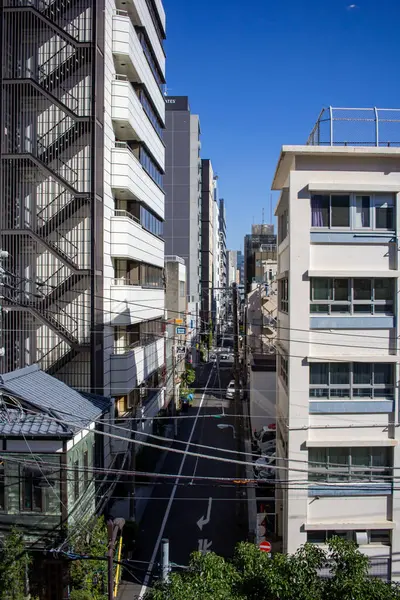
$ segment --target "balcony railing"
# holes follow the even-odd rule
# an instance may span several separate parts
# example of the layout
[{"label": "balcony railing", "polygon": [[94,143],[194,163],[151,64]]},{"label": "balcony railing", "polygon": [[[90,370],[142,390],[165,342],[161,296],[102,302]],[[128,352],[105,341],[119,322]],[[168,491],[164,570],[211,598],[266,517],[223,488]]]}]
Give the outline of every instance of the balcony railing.
[{"label": "balcony railing", "polygon": [[124,345],[119,345],[115,344],[114,347],[114,352],[113,350],[114,355],[124,355],[128,354],[136,348],[140,346],[141,344],[140,340],[139,340],[130,344]]},{"label": "balcony railing", "polygon": [[115,209],[114,214],[115,217],[125,217],[130,219],[140,224],[140,220],[135,216],[130,213],[129,211],[120,209]]},{"label": "balcony railing", "polygon": [[322,110],[312,131],[307,141],[307,145],[335,146],[400,147],[400,109],[358,108],[335,108],[331,106]]}]

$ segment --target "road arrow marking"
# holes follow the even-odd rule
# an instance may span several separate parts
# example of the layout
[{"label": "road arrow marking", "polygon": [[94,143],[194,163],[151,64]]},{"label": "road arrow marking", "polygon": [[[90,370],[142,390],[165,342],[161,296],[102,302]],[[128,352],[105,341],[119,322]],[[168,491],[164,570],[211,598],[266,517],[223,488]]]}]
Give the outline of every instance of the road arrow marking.
[{"label": "road arrow marking", "polygon": [[197,525],[202,532],[202,530],[203,526],[209,523],[211,514],[212,501],[212,497],[209,497],[208,504],[207,514],[206,517],[202,516],[197,522]]},{"label": "road arrow marking", "polygon": [[199,542],[198,547],[198,551],[203,553],[204,554],[210,551],[210,549],[212,545],[212,541],[208,541],[207,539],[199,539],[198,542]]}]

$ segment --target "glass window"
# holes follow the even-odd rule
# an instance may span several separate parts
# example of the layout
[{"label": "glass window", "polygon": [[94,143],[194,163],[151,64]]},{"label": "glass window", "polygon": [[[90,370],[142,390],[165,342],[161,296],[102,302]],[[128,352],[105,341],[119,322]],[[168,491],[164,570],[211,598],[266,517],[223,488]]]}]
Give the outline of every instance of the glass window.
[{"label": "glass window", "polygon": [[372,385],[372,365],[367,363],[353,363],[353,380],[354,384],[365,385]]},{"label": "glass window", "polygon": [[330,383],[334,385],[349,385],[350,377],[349,364],[345,363],[346,364],[336,363],[330,363]]},{"label": "glass window", "polygon": [[77,459],[74,463],[73,473],[74,477],[73,481],[74,497],[74,501],[78,501],[80,494],[80,481],[79,466],[79,462]]},{"label": "glass window", "polygon": [[372,279],[354,279],[354,300],[371,300],[372,296],[371,289]]},{"label": "glass window", "polygon": [[329,385],[329,363],[310,363],[310,385]]},{"label": "glass window", "polygon": [[326,531],[321,531],[315,530],[317,531],[308,531],[307,534],[307,541],[308,543],[321,544],[325,544],[326,542]]},{"label": "glass window", "polygon": [[313,195],[311,199],[311,209],[312,227],[330,227],[330,213],[329,208],[330,200],[329,196],[317,195]]},{"label": "glass window", "polygon": [[394,203],[393,198],[383,197],[377,196],[375,199],[375,225],[376,229],[394,229]]},{"label": "glass window", "polygon": [[354,226],[357,228],[370,227],[370,196],[356,196],[355,208],[354,221]]},{"label": "glass window", "polygon": [[337,301],[348,301],[349,299],[349,280],[345,279],[334,279],[334,300]]},{"label": "glass window", "polygon": [[312,280],[313,300],[328,300],[332,299],[332,281],[327,278],[316,278]]},{"label": "glass window", "polygon": [[375,300],[393,300],[393,280],[389,278],[380,278],[374,280],[374,294]]},{"label": "glass window", "polygon": [[22,494],[22,499],[23,511],[34,511],[41,512],[43,509],[41,480],[39,474],[28,468],[23,468],[22,473],[22,483],[23,487]]},{"label": "glass window", "polygon": [[313,448],[309,449],[309,470],[310,480],[341,481],[382,481],[383,475],[389,475],[391,469],[390,465],[392,461],[387,448],[366,448],[362,447],[342,448]]},{"label": "glass window", "polygon": [[331,227],[350,227],[350,196],[331,196]]},{"label": "glass window", "polygon": [[83,457],[83,465],[84,471],[83,475],[84,483],[84,491],[86,491],[89,481],[89,457],[87,448],[84,452]]},{"label": "glass window", "polygon": [[391,541],[391,532],[388,530],[370,530],[369,535],[369,542],[372,543],[390,545]]}]

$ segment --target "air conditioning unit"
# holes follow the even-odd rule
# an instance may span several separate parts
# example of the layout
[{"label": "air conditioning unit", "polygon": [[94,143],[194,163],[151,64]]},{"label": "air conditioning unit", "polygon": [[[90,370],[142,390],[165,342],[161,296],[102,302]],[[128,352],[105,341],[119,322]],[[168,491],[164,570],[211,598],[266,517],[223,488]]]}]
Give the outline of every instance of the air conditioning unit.
[{"label": "air conditioning unit", "polygon": [[355,534],[355,540],[358,546],[359,545],[367,545],[368,543],[368,535],[367,531],[356,531]]}]

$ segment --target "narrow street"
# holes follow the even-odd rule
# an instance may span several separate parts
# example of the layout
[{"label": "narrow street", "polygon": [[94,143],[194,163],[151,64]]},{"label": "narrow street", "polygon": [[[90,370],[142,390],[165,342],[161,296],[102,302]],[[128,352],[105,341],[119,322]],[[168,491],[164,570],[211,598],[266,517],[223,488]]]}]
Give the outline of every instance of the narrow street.
[{"label": "narrow street", "polygon": [[[236,542],[246,538],[247,528],[238,526],[236,492],[234,485],[215,484],[188,479],[182,480],[173,478],[170,483],[162,483],[155,486],[141,523],[134,560],[144,561],[135,565],[136,585],[129,585],[130,598],[144,594],[143,584],[148,585],[157,577],[160,557],[160,540],[168,537],[170,544],[170,562],[187,566],[191,552],[196,550],[213,551],[224,556],[232,556]],[[219,429],[218,424],[233,424],[233,401],[225,399],[226,388],[232,377],[231,369],[219,369],[210,363],[198,367],[197,372],[195,400],[187,415],[194,418],[180,419],[178,439],[188,444],[175,443],[173,447],[185,450],[190,453],[200,453],[236,459],[236,454],[229,454],[197,447],[197,443],[235,451],[236,444],[233,428]],[[162,472],[187,476],[236,477],[236,464],[214,461],[185,454],[170,453],[167,457]],[[218,419],[202,418],[204,414],[226,415]],[[128,598],[126,586],[122,585],[120,598]]]}]

